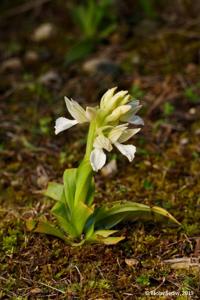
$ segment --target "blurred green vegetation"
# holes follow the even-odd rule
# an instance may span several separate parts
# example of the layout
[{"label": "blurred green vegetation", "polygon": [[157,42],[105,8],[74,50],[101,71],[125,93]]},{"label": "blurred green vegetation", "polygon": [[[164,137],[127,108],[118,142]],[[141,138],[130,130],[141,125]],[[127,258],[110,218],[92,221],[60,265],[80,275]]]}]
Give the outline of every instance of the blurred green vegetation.
[{"label": "blurred green vegetation", "polygon": [[184,93],[186,98],[189,99],[187,100],[193,103],[196,103],[200,101],[200,83],[195,84],[197,85],[190,86],[186,88]]},{"label": "blurred green vegetation", "polygon": [[75,25],[79,27],[81,35],[80,41],[74,44],[74,45],[69,51],[66,57],[66,65],[80,59],[84,58],[94,50],[96,44],[103,39],[110,35],[116,28],[116,19],[115,14],[110,13],[110,9],[113,3],[113,0],[103,0],[98,2],[94,0],[87,0],[85,4],[75,5],[72,9],[72,17]]}]

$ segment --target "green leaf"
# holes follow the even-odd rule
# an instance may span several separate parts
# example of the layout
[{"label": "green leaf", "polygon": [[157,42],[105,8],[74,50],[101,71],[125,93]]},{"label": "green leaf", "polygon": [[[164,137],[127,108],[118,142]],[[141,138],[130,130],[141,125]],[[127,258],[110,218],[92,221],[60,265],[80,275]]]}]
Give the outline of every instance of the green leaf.
[{"label": "green leaf", "polygon": [[87,221],[84,229],[85,233],[85,237],[87,241],[88,240],[93,236],[94,232],[94,222],[90,223],[88,227],[88,223],[87,225],[88,222]]},{"label": "green leaf", "polygon": [[164,217],[165,221],[167,221],[175,223],[175,224],[180,226],[181,224],[181,223],[177,221],[175,217],[174,217],[166,210],[160,207],[156,206],[155,206],[153,207],[152,208],[152,213],[154,217],[157,221],[162,221]]},{"label": "green leaf", "polygon": [[100,36],[101,38],[105,38],[111,34],[116,28],[116,24],[112,24],[105,29],[100,32]]},{"label": "green leaf", "polygon": [[95,40],[85,39],[76,44],[69,50],[65,59],[65,64],[68,65],[77,61],[81,60],[85,58],[91,53],[94,51],[95,47]]},{"label": "green leaf", "polygon": [[117,230],[97,230],[96,232],[95,230],[95,235],[96,235],[99,236],[97,235],[104,237],[108,237],[113,234],[119,231]]},{"label": "green leaf", "polygon": [[110,234],[117,232],[115,231],[109,231],[103,230],[105,231],[100,231],[102,232],[102,234],[98,234],[101,232],[99,231],[96,231],[94,234],[88,241],[95,243],[102,243],[108,245],[112,245],[116,244],[126,238],[122,236],[118,237],[111,237],[108,235],[112,235]]},{"label": "green leaf", "polygon": [[116,244],[125,239],[126,238],[122,236],[120,237],[110,237],[98,240],[99,241],[106,245],[112,245]]},{"label": "green leaf", "polygon": [[55,182],[49,182],[47,189],[44,193],[44,195],[45,195],[57,201],[61,201],[62,196],[63,192],[63,185],[61,184],[59,184]]},{"label": "green leaf", "polygon": [[26,222],[26,226],[29,231],[30,231],[52,235],[61,239],[65,241],[66,243],[66,238],[64,234],[57,228],[48,222],[46,221],[41,221],[27,220]]},{"label": "green leaf", "polygon": [[114,205],[114,206],[110,208],[104,207],[97,210],[95,214],[95,228],[104,228],[108,229],[111,228],[121,222],[127,220],[133,221],[142,220],[147,221],[151,220],[164,221],[172,222],[177,224],[180,225],[180,223],[170,214],[165,210],[163,208],[157,207],[150,207],[146,205],[138,203],[130,202],[126,202],[124,203],[118,203]]},{"label": "green leaf", "polygon": [[74,207],[72,217],[72,222],[78,233],[78,235],[80,238],[84,231],[84,228],[88,219],[93,213],[93,207],[89,207],[85,204],[82,202],[80,202]]},{"label": "green leaf", "polygon": [[64,190],[66,202],[68,207],[69,207],[70,211],[72,212],[74,205],[74,200],[76,189],[76,181],[77,169],[75,168],[71,168],[73,169],[69,169],[65,170],[63,177],[64,186]]},{"label": "green leaf", "polygon": [[93,181],[92,174],[92,170],[91,165],[89,160],[83,160],[77,170],[76,192],[75,195],[75,205],[76,205],[81,202],[87,203],[87,199],[88,193],[90,194],[89,190],[92,188],[92,179]]},{"label": "green leaf", "polygon": [[89,206],[93,203],[95,190],[95,183],[94,178],[91,178],[91,182],[89,186],[88,192],[87,194],[85,203]]},{"label": "green leaf", "polygon": [[57,215],[57,219],[59,223],[59,225],[68,236],[70,236],[70,238],[74,238],[79,237],[79,235],[72,223],[70,222],[65,218],[58,216]]},{"label": "green leaf", "polygon": [[60,202],[62,201],[57,202],[52,208],[51,211],[56,217],[61,217],[66,219],[70,219],[70,212],[64,201]]}]

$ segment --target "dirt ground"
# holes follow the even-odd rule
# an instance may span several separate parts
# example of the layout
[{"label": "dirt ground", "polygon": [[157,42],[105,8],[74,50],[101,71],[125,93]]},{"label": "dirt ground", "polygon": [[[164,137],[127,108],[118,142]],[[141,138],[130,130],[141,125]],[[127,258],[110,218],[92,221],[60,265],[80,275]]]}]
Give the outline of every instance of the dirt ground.
[{"label": "dirt ground", "polygon": [[[14,5],[10,5],[7,1],[2,1],[0,21],[1,30],[0,53],[1,66],[0,97],[0,252],[0,298],[17,300],[38,299],[199,299],[200,295],[200,147],[199,141],[200,135],[200,23],[198,3],[189,5],[179,1],[169,2],[164,10],[158,7],[156,16],[151,17],[144,15],[133,22],[128,8],[132,1],[125,1],[124,7],[117,1],[117,29],[104,39],[95,44],[95,49],[83,59],[68,65],[67,54],[74,40],[80,37],[79,29],[74,24],[70,15],[70,4],[76,5],[76,1],[41,1],[13,1]],[[85,245],[81,247],[71,247],[53,237],[27,232],[24,221],[44,215],[51,220],[50,209],[53,204],[51,200],[43,196],[42,192],[50,179],[61,183],[63,171],[67,168],[77,165],[84,153],[86,129],[84,125],[73,129],[58,136],[54,136],[54,123],[56,118],[66,113],[63,98],[66,95],[78,101],[84,106],[97,104],[105,90],[114,86],[129,90],[133,97],[141,99],[143,106],[141,113],[146,125],[133,141],[137,148],[136,159],[130,164],[116,152],[111,157],[117,158],[117,172],[108,178],[99,173],[95,176],[97,192],[95,198],[95,203],[104,203],[116,200],[129,200],[165,208],[181,222],[181,227],[171,227],[156,223],[128,223],[118,226],[126,237],[125,241],[113,246],[98,245]],[[43,23],[50,23],[50,35],[40,40],[35,37],[35,31]]]}]

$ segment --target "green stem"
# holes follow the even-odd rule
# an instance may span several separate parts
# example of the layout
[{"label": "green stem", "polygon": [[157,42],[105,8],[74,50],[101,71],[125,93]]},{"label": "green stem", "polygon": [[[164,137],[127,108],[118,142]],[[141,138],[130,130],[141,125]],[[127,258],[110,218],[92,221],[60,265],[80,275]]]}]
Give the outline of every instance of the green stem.
[{"label": "green stem", "polygon": [[95,140],[96,126],[96,120],[94,119],[90,124],[87,140],[86,149],[86,153],[84,159],[88,160],[89,158],[90,160],[90,155],[93,148],[94,138]]},{"label": "green stem", "polygon": [[96,120],[94,119],[90,124],[88,135],[86,148],[86,152],[84,157],[78,168],[77,172],[76,185],[75,199],[74,202],[76,206],[80,201],[86,203],[87,203],[88,192],[91,187],[92,183],[92,168],[90,162],[90,155],[92,150],[96,132]]}]

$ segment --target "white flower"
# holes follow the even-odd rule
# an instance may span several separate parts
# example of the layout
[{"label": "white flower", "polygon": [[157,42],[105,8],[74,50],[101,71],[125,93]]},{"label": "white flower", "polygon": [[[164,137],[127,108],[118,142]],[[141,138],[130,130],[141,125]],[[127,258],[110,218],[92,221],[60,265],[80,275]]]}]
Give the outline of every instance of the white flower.
[{"label": "white flower", "polygon": [[106,137],[102,134],[98,135],[93,144],[94,148],[95,149],[91,152],[90,159],[91,165],[94,171],[97,171],[103,167],[106,161],[106,156],[103,150],[111,151],[112,149],[112,144],[125,156],[127,157],[130,162],[134,159],[136,148],[134,145],[124,145],[123,143],[127,141],[128,140],[140,130],[140,128],[132,129],[127,129],[127,124],[123,124],[113,128],[108,135],[108,137]]},{"label": "white flower", "polygon": [[130,162],[134,159],[136,148],[134,145],[124,145],[123,143],[127,141],[133,136],[140,131],[141,128],[129,129],[127,129],[127,124],[123,124],[125,125],[120,125],[115,128],[110,132],[109,137],[111,141],[115,146],[123,155],[127,157]]},{"label": "white flower", "polygon": [[90,121],[93,117],[95,112],[95,108],[87,107],[85,111],[76,101],[68,99],[69,98],[65,97],[65,102],[68,110],[71,115],[74,119],[75,120],[66,119],[68,118],[61,117],[56,120],[55,129],[55,134],[57,134],[67,129],[68,129],[77,124],[80,123],[90,122]]}]

